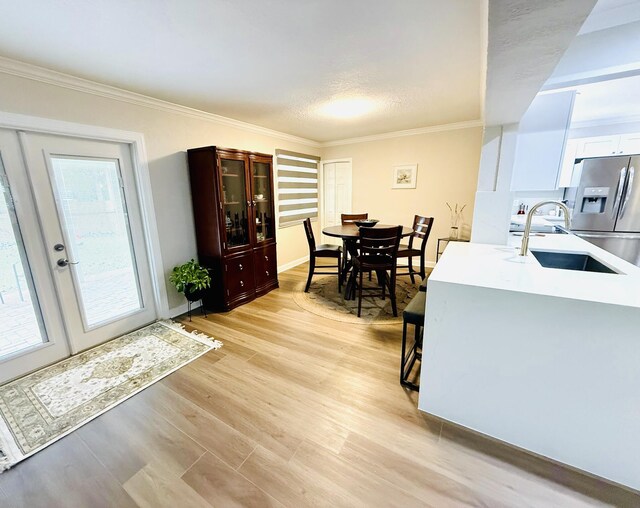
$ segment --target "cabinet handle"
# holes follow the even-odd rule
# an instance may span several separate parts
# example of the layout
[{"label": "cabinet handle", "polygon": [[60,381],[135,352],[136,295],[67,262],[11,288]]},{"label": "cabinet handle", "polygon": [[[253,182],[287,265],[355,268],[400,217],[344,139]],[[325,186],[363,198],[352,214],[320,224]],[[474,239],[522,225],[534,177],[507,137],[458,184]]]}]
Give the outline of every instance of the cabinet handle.
[{"label": "cabinet handle", "polygon": [[268,255],[267,257],[265,254],[264,258],[265,256],[265,261],[269,261]]},{"label": "cabinet handle", "polygon": [[269,271],[265,271],[266,276],[269,276]]},{"label": "cabinet handle", "polygon": [[240,286],[243,287],[244,286],[244,282],[242,281],[240,281]]},{"label": "cabinet handle", "polygon": [[241,264],[239,264],[239,270],[242,271],[243,269],[243,265]]}]

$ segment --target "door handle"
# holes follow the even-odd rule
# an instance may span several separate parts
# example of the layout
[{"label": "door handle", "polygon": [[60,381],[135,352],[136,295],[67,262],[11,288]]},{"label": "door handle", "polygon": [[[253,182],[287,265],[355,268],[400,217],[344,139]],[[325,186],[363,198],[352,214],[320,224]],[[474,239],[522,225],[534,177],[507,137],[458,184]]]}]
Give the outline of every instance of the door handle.
[{"label": "door handle", "polygon": [[625,166],[620,171],[619,179],[616,191],[616,195],[612,209],[612,213],[611,218],[615,219],[618,212],[619,205],[622,198],[622,193],[624,186],[627,171]]},{"label": "door handle", "polygon": [[624,215],[627,204],[630,198],[633,186],[634,176],[635,172],[634,167],[629,167],[629,173],[627,186],[625,192],[625,197],[620,211],[619,218],[622,219]]},{"label": "door handle", "polygon": [[61,258],[57,260],[57,265],[60,267],[65,267],[69,265],[76,265],[80,263],[78,262],[71,262],[67,259],[65,258]]}]

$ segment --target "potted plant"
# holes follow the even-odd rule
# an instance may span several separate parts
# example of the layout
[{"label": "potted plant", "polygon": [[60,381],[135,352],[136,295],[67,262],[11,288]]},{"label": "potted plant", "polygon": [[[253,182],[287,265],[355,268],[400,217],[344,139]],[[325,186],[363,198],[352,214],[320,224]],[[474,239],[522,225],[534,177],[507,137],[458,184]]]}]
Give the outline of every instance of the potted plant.
[{"label": "potted plant", "polygon": [[177,291],[182,292],[190,303],[201,299],[205,289],[209,288],[211,283],[211,278],[207,269],[203,267],[193,259],[181,265],[174,267],[169,278],[170,282],[176,287]]}]

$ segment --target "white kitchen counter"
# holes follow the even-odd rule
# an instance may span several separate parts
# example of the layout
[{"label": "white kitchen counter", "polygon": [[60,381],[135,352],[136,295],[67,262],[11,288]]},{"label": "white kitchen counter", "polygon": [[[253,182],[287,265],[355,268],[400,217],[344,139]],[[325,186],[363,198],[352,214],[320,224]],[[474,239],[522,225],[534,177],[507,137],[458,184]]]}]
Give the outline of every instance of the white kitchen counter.
[{"label": "white kitchen counter", "polygon": [[543,268],[531,254],[521,258],[516,248],[523,237],[511,237],[512,246],[451,242],[429,278],[419,400],[421,410],[532,452],[633,488],[640,491],[640,310],[640,269],[573,235],[531,236],[530,248],[587,253],[623,274],[594,273]]},{"label": "white kitchen counter", "polygon": [[558,297],[629,306],[640,308],[640,268],[625,261],[574,235],[555,234],[543,236],[531,236],[529,248],[552,251],[587,253],[621,274],[612,274],[563,270],[542,267],[535,257],[530,253],[526,256],[519,256],[519,248],[523,237],[511,235],[510,246],[504,246],[456,242],[449,244],[429,279],[429,284],[438,281]]}]

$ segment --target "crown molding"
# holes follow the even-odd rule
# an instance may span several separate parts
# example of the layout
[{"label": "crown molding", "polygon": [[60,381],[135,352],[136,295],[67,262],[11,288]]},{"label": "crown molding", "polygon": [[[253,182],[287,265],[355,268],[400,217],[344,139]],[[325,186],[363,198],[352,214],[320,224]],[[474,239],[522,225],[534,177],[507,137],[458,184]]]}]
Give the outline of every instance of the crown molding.
[{"label": "crown molding", "polygon": [[616,125],[635,123],[640,123],[640,115],[626,115],[628,116],[611,117],[599,119],[575,122],[571,122],[570,130],[603,126]]},{"label": "crown molding", "polygon": [[320,147],[328,147],[368,142],[410,136],[432,133],[471,128],[484,126],[484,122],[479,119],[475,120],[453,123],[418,128],[391,132],[367,136],[331,141],[321,143]]},{"label": "crown molding", "polygon": [[116,100],[127,103],[191,117],[243,130],[309,146],[319,148],[321,143],[305,138],[289,134],[226,117],[177,104],[119,88],[22,62],[0,56],[0,72],[81,92]]},{"label": "crown molding", "polygon": [[123,89],[63,73],[42,67],[0,56],[0,72],[81,92],[166,112],[170,112],[243,130],[317,148],[329,147],[431,133],[484,126],[482,119],[391,132],[367,136],[320,142],[219,115],[184,106]]}]

